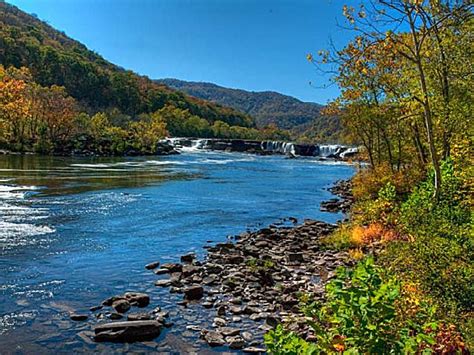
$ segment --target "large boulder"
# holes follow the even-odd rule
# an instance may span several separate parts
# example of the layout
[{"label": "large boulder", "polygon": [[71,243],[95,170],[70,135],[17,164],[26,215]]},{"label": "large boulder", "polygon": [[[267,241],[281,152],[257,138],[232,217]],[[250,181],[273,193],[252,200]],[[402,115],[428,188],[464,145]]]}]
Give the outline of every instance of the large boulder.
[{"label": "large boulder", "polygon": [[143,321],[131,321],[102,324],[99,325],[94,328],[95,335],[93,339],[97,342],[129,342],[153,340],[155,338],[160,335],[162,325],[154,320],[145,320]]}]

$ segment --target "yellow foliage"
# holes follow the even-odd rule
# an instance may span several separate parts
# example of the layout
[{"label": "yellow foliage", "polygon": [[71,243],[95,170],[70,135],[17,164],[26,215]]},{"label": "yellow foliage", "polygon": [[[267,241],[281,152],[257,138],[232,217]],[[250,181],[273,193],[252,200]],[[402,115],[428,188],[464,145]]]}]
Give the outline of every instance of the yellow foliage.
[{"label": "yellow foliage", "polygon": [[351,243],[352,244],[356,246],[361,246],[365,244],[364,239],[364,227],[359,226],[355,226],[352,230],[350,241]]},{"label": "yellow foliage", "polygon": [[417,284],[413,282],[403,282],[401,289],[401,297],[397,301],[395,305],[397,313],[400,318],[406,320],[415,317],[418,312],[419,312],[422,300],[426,300],[426,296],[422,292]]},{"label": "yellow foliage", "polygon": [[353,248],[348,251],[349,255],[349,257],[353,260],[357,261],[363,259],[365,254],[363,252],[360,248]]}]

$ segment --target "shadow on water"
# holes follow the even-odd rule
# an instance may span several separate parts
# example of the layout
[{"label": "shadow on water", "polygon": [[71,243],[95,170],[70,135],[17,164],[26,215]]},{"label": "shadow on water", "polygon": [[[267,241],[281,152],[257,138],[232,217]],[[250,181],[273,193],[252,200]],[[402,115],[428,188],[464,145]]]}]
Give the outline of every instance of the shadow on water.
[{"label": "shadow on water", "polygon": [[[34,195],[38,196],[49,196],[82,193],[106,189],[129,188],[135,188],[153,185],[172,180],[188,180],[202,177],[199,173],[190,171],[183,171],[173,165],[174,161],[167,161],[160,157],[126,157],[63,157],[28,155],[8,155],[0,157],[0,179],[14,179],[16,185],[35,186],[42,188]],[[151,164],[156,162],[164,164]]]}]

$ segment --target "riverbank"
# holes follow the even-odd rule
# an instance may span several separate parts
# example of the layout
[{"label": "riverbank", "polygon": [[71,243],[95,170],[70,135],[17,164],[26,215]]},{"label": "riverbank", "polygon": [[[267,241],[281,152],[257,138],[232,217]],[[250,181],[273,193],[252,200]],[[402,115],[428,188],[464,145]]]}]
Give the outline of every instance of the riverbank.
[{"label": "riverbank", "polygon": [[[176,326],[184,327],[183,331],[193,333],[205,345],[220,349],[235,349],[255,353],[264,352],[263,335],[279,323],[283,323],[310,342],[313,336],[299,305],[299,295],[308,294],[319,300],[323,299],[325,284],[333,278],[335,269],[339,266],[353,264],[347,253],[325,250],[320,241],[335,229],[336,225],[313,220],[306,220],[300,224],[293,217],[285,221],[295,225],[273,225],[256,231],[239,234],[227,242],[205,247],[207,254],[200,262],[194,254],[183,255],[180,263],[161,263],[157,260],[144,267],[157,275],[156,287],[169,289],[169,293],[182,294],[182,298],[175,303],[178,312],[192,312],[193,316],[188,318],[188,322]],[[100,342],[104,341],[123,342],[150,340],[156,338],[165,328],[174,326],[168,317],[169,313],[161,310],[158,304],[151,304],[155,308],[150,312],[136,311],[133,306],[142,307],[148,306],[150,300],[147,295],[136,293],[112,296],[91,309],[97,319],[114,319],[120,321],[102,323],[94,327],[94,332],[82,332],[81,337]],[[336,189],[342,197],[341,202],[349,195],[347,182],[339,181]],[[84,321],[89,315],[73,314],[72,319]]]}]

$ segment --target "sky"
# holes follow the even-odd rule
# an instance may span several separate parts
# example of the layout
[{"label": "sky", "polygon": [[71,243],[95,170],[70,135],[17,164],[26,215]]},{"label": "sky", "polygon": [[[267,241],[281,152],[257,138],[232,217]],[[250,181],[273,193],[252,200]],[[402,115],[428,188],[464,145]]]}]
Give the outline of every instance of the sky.
[{"label": "sky", "polygon": [[113,63],[154,79],[165,78],[175,78],[183,80],[212,82],[222,86],[253,91],[275,91],[296,97],[301,100],[324,104],[338,95],[338,87],[319,88],[329,83],[328,77],[320,74],[306,59],[306,55],[328,47],[331,39],[338,46],[344,45],[353,34],[340,29],[337,23],[343,23],[342,4],[356,1],[328,0],[7,0],[12,4],[29,13],[34,13],[41,19],[75,39],[81,42]]}]

